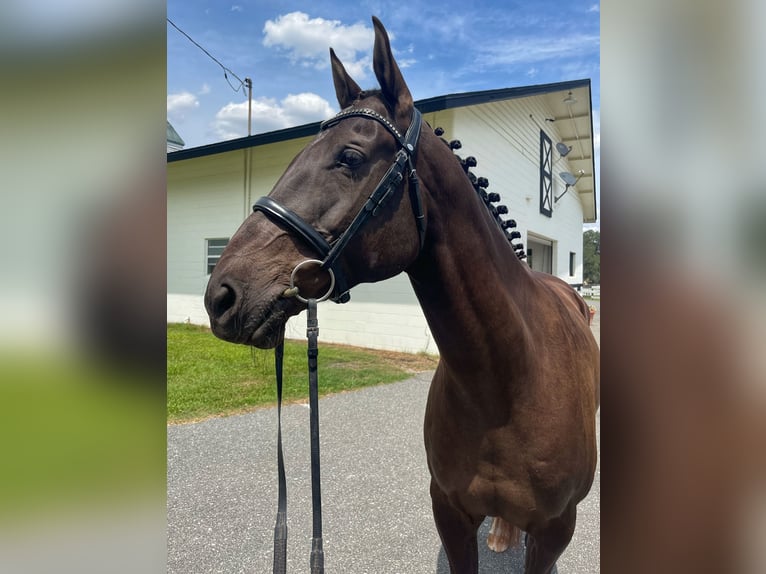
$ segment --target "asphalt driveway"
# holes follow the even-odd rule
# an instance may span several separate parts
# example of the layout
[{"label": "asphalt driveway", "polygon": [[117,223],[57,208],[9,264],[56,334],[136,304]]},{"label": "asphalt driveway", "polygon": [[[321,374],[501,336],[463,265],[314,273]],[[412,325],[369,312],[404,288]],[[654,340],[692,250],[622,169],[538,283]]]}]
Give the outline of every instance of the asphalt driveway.
[{"label": "asphalt driveway", "polygon": [[[403,382],[335,395],[320,400],[325,568],[328,573],[376,574],[449,573],[447,563],[431,515],[428,474],[422,437],[422,423],[431,373],[423,373]],[[248,414],[168,427],[168,563],[168,574],[239,573],[269,573],[272,567],[273,526],[276,513],[276,409],[268,408]],[[311,530],[309,447],[309,411],[306,404],[291,404],[282,409],[288,488],[288,573],[308,573]],[[599,571],[599,471],[592,492],[580,505],[574,539],[558,563],[558,574],[591,574]],[[497,555],[489,551],[484,542],[490,525],[487,519],[480,530],[480,572],[522,572],[523,548]]]}]

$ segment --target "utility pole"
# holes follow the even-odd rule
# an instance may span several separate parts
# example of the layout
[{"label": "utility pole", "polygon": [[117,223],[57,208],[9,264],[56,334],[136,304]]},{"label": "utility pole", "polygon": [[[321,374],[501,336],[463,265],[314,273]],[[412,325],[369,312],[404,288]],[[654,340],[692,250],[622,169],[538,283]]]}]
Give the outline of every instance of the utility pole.
[{"label": "utility pole", "polygon": [[252,80],[246,77],[244,81],[248,89],[248,128],[247,135],[249,136],[251,135],[251,131],[252,97]]},{"label": "utility pole", "polygon": [[[252,202],[252,147],[248,146],[244,151],[244,215],[245,219],[249,215]],[[247,137],[251,136],[252,97],[252,82],[251,78],[245,77],[244,82],[248,89],[248,120]]]}]

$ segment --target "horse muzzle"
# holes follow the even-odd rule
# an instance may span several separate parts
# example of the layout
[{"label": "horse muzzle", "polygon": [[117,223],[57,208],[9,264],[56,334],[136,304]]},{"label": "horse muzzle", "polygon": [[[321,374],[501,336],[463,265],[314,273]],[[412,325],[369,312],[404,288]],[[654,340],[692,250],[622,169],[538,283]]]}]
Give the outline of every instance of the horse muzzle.
[{"label": "horse muzzle", "polygon": [[256,302],[250,301],[243,283],[224,276],[219,278],[214,274],[209,282],[204,299],[205,306],[210,319],[211,330],[216,337],[229,342],[255,346],[259,348],[271,348],[276,344],[289,314],[288,308],[296,305],[287,299],[281,298],[280,293],[270,294],[261,298]]},{"label": "horse muzzle", "polygon": [[208,284],[204,298],[204,304],[210,320],[211,329],[216,336],[224,340],[237,343],[243,343],[243,335],[241,331],[242,322],[239,311],[242,307],[244,289],[242,285],[234,281],[223,279],[216,281],[214,274]]}]

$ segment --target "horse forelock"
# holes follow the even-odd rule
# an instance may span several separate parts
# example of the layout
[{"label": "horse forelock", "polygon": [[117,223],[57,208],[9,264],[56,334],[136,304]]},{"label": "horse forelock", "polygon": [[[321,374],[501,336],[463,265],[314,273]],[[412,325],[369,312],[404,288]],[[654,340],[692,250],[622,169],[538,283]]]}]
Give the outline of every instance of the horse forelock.
[{"label": "horse forelock", "polygon": [[394,103],[388,101],[384,96],[383,91],[379,88],[372,88],[374,89],[363,90],[359,93],[352,105],[357,105],[366,99],[373,98],[381,102],[390,116],[395,120],[395,114]]},{"label": "horse forelock", "polygon": [[385,101],[382,97],[382,90],[379,88],[373,88],[375,89],[362,90],[357,97],[357,101],[371,97],[379,96]]}]

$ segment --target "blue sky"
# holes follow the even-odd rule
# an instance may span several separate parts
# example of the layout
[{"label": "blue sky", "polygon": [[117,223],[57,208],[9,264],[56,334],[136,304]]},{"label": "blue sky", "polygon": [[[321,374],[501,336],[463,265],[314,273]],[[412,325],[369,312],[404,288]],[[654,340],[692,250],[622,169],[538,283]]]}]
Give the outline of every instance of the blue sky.
[{"label": "blue sky", "polygon": [[[394,52],[415,100],[446,94],[591,78],[597,151],[600,112],[599,51],[600,5],[592,0],[519,2],[504,0],[456,1],[410,0],[400,3],[374,1],[342,2],[335,0],[290,1],[262,0],[172,0],[167,3],[167,17],[240,78],[250,77],[253,81],[253,134],[322,120],[337,111],[329,64],[328,48],[332,46],[356,81],[364,88],[377,85],[370,65],[373,39],[371,15],[377,15],[391,34]],[[223,69],[168,23],[167,28],[168,117],[189,148],[247,135],[247,95],[233,76],[226,80]]]}]

